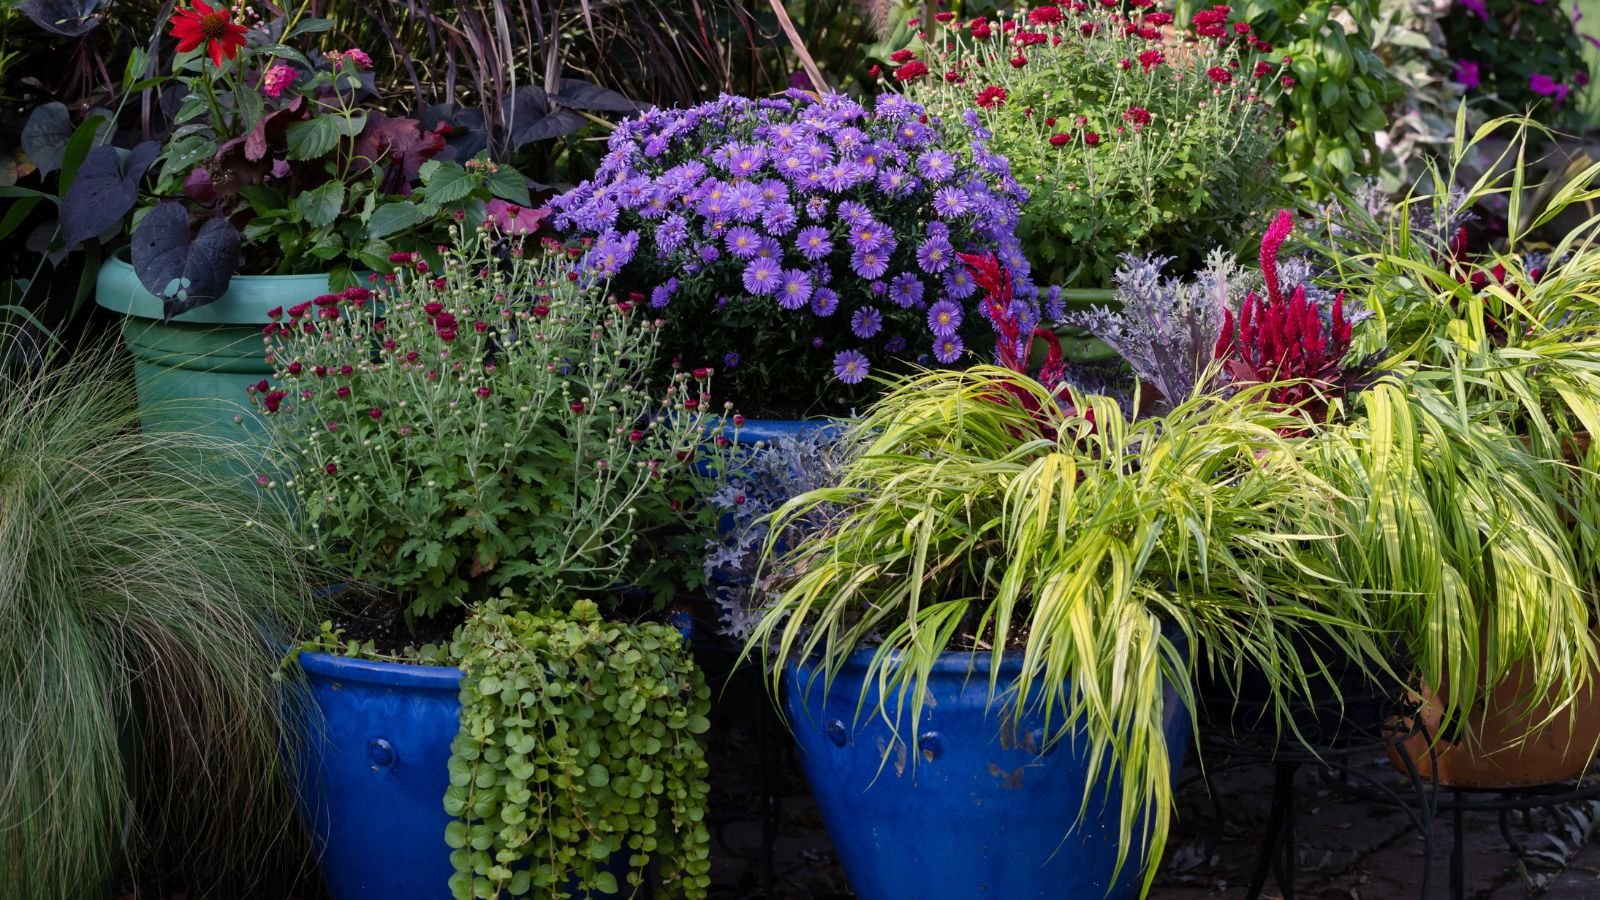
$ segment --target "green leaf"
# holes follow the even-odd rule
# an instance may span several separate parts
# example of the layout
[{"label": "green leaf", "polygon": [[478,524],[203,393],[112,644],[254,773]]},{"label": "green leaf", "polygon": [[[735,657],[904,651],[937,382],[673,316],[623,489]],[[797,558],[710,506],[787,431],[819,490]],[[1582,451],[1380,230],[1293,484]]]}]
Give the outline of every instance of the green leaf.
[{"label": "green leaf", "polygon": [[346,114],[339,114],[330,116],[339,132],[342,136],[352,138],[360,134],[366,126],[368,117],[367,111],[358,109]]},{"label": "green leaf", "polygon": [[314,71],[316,67],[300,51],[281,43],[264,45],[255,49],[258,51],[274,57],[293,62],[305,69]]},{"label": "green leaf", "polygon": [[589,767],[586,774],[586,782],[593,787],[602,787],[609,783],[610,779],[609,773],[604,766],[596,764]]},{"label": "green leaf", "polygon": [[490,697],[498,695],[502,689],[502,684],[498,678],[492,676],[488,676],[480,680],[478,684],[478,690],[479,694],[486,697]]},{"label": "green leaf", "polygon": [[295,201],[306,222],[315,227],[321,227],[331,224],[338,216],[342,208],[345,192],[344,184],[336,179],[298,196]]},{"label": "green leaf", "polygon": [[208,135],[195,133],[183,138],[168,148],[166,160],[158,177],[160,181],[176,178],[201,160],[214,155],[217,149],[215,142]]},{"label": "green leaf", "polygon": [[101,136],[110,120],[97,114],[92,114],[79,125],[67,142],[62,158],[60,188],[63,197],[75,179],[77,170],[93,147],[101,143]]},{"label": "green leaf", "polygon": [[425,220],[422,211],[411,200],[386,203],[376,208],[368,224],[367,233],[370,238],[381,238],[410,228]]},{"label": "green leaf", "polygon": [[339,127],[332,116],[324,115],[309,120],[290,124],[285,131],[285,136],[288,146],[288,159],[301,161],[315,159],[325,156],[337,146],[340,135]]},{"label": "green leaf", "polygon": [[287,42],[301,35],[326,32],[332,29],[335,24],[332,20],[323,18],[305,18],[296,23],[294,27],[284,34],[282,41]]},{"label": "green leaf", "polygon": [[460,200],[470,195],[477,185],[477,178],[457,163],[445,163],[433,171],[431,178],[427,180],[422,192],[429,203],[440,207]]},{"label": "green leaf", "polygon": [[500,169],[486,178],[486,185],[493,196],[524,207],[531,206],[532,202],[526,179],[520,172],[507,165],[501,165]]}]

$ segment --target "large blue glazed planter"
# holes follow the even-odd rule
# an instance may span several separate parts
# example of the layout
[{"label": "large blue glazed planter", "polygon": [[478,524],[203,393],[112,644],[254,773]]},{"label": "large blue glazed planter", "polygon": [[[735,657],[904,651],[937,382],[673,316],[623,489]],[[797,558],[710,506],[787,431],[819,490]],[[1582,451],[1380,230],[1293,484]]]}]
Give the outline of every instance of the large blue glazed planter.
[{"label": "large blue glazed planter", "polygon": [[[864,684],[872,649],[855,652],[825,690],[822,671],[801,664],[787,671],[786,703],[809,783],[852,887],[860,900],[970,900],[986,896],[1014,900],[1117,900],[1137,893],[1142,855],[1134,848],[1120,876],[1112,883],[1118,849],[1120,790],[1115,784],[1088,785],[1085,749],[1064,739],[1043,752],[1044,712],[1025,715],[1013,733],[1004,695],[988,702],[989,658],[949,652],[934,665],[922,721],[917,723],[918,759],[908,759],[909,722],[900,724],[900,743],[877,709],[877,686]],[[1169,684],[1163,723],[1175,779],[1190,740],[1190,717]],[[1002,662],[1001,684],[1020,672],[1020,657]],[[1086,791],[1093,791],[1081,823],[1077,819]]]},{"label": "large blue glazed planter", "polygon": [[459,669],[369,661],[307,651],[298,655],[310,696],[302,711],[305,730],[294,752],[302,818],[314,842],[328,888],[337,900],[413,898],[427,900],[450,898],[448,882],[453,872],[443,834],[450,820],[443,807],[451,745],[459,726],[459,687],[463,674]]}]

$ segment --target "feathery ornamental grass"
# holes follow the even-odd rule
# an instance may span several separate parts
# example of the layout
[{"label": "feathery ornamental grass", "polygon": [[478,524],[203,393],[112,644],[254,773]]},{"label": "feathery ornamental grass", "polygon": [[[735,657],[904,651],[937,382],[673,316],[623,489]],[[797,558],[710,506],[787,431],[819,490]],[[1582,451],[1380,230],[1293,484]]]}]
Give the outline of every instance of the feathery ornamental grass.
[{"label": "feathery ornamental grass", "polygon": [[104,896],[107,880],[142,849],[159,843],[202,876],[251,878],[267,844],[291,823],[276,749],[280,711],[275,652],[263,635],[273,623],[300,628],[310,616],[308,580],[296,562],[295,541],[251,489],[210,474],[217,455],[238,451],[192,434],[142,434],[127,374],[102,353],[89,353],[74,362],[9,379],[0,373],[0,622],[0,811],[0,896],[22,900]]}]

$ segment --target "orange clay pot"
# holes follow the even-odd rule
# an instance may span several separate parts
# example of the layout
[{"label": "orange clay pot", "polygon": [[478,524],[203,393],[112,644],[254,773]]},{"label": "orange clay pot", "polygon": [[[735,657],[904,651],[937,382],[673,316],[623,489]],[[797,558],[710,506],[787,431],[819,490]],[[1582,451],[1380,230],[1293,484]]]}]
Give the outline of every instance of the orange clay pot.
[{"label": "orange clay pot", "polygon": [[[1507,678],[1464,715],[1470,728],[1453,742],[1437,738],[1431,753],[1427,742],[1439,734],[1446,697],[1425,686],[1421,696],[1412,699],[1421,703],[1418,715],[1426,733],[1411,734],[1403,743],[1389,746],[1389,757],[1397,770],[1406,773],[1405,756],[1409,755],[1421,778],[1442,786],[1462,788],[1508,788],[1550,784],[1573,779],[1586,772],[1600,745],[1600,701],[1592,682],[1589,692],[1531,736],[1527,730],[1550,714],[1553,703],[1542,699],[1530,713],[1526,695],[1531,680],[1524,666],[1513,666]],[[1400,734],[1415,730],[1413,719],[1402,718],[1395,723]],[[1590,635],[1600,643],[1600,627]]]}]

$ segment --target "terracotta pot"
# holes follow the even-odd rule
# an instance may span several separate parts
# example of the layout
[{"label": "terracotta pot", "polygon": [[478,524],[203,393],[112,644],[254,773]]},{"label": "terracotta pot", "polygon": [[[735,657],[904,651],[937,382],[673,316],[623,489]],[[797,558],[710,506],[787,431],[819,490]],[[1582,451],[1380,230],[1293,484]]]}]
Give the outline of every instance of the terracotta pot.
[{"label": "terracotta pot", "polygon": [[[1453,740],[1438,738],[1430,753],[1428,741],[1439,735],[1447,694],[1425,687],[1416,701],[1421,703],[1418,716],[1427,736],[1420,732],[1389,748],[1390,760],[1398,771],[1406,772],[1405,755],[1409,755],[1421,777],[1442,786],[1465,788],[1507,788],[1550,784],[1573,779],[1586,772],[1600,745],[1600,699],[1593,689],[1531,736],[1527,734],[1530,727],[1550,714],[1553,704],[1548,699],[1540,701],[1530,713],[1526,696],[1531,680],[1525,666],[1514,666],[1506,679],[1464,715],[1470,727]],[[1401,733],[1413,730],[1413,720],[1401,719],[1396,723]],[[1590,634],[1600,644],[1600,627]]]}]

